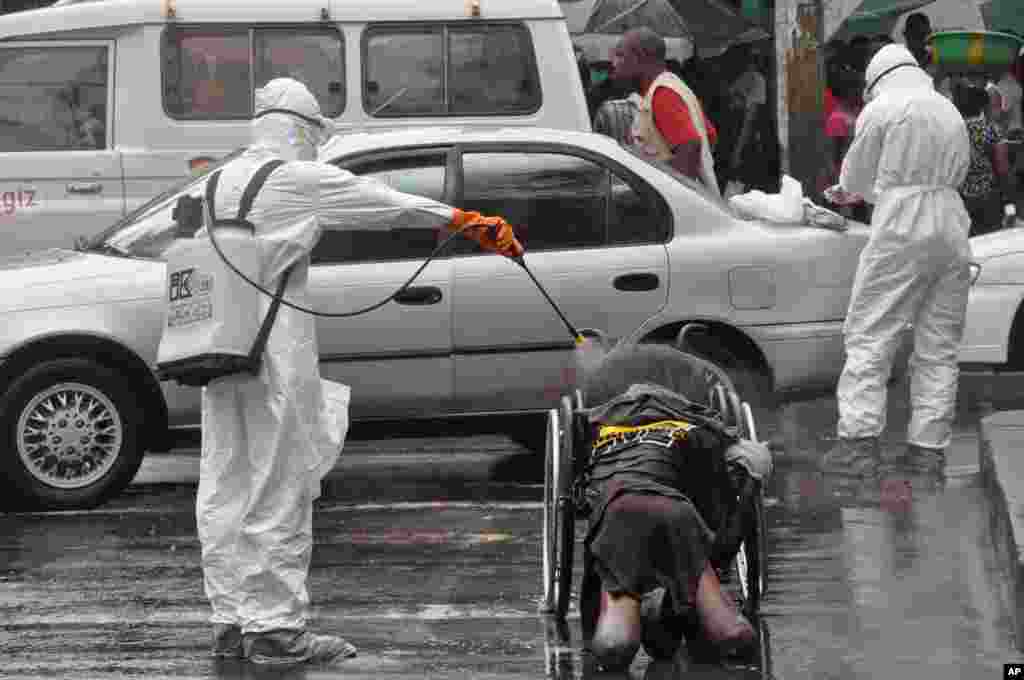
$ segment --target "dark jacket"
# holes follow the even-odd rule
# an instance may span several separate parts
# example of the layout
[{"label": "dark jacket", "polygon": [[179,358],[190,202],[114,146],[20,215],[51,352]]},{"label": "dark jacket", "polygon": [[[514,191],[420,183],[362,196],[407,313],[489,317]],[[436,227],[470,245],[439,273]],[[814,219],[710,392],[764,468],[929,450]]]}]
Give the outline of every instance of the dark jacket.
[{"label": "dark jacket", "polygon": [[685,421],[693,427],[680,439],[673,440],[668,434],[651,436],[651,441],[622,441],[594,449],[581,479],[590,513],[589,541],[599,527],[609,503],[622,494],[651,494],[675,498],[692,503],[711,530],[718,529],[735,505],[724,451],[737,440],[734,433],[722,427],[705,406],[690,401],[676,392],[656,385],[638,383],[632,385],[626,392],[588,411],[588,419],[595,432],[602,424],[634,427],[664,420]]}]

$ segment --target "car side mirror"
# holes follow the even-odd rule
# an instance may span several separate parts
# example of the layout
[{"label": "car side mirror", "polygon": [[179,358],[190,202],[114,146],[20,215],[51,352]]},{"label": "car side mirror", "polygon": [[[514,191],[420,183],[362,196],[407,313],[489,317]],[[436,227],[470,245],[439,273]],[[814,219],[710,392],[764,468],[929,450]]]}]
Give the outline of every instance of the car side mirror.
[{"label": "car side mirror", "polygon": [[172,218],[177,224],[176,236],[180,238],[191,238],[203,225],[203,199],[186,195],[179,198],[172,212]]}]

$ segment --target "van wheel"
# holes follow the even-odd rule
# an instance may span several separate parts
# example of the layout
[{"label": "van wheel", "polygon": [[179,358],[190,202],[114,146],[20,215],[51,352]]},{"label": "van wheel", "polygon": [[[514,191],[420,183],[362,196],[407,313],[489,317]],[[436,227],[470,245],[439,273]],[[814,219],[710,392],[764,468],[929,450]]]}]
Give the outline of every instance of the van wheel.
[{"label": "van wheel", "polygon": [[140,413],[133,395],[123,387],[124,379],[109,369],[92,361],[80,359],[56,359],[37,365],[13,381],[0,398],[0,439],[5,445],[0,456],[1,481],[17,509],[67,510],[96,507],[123,490],[135,476],[143,456],[139,436]]}]

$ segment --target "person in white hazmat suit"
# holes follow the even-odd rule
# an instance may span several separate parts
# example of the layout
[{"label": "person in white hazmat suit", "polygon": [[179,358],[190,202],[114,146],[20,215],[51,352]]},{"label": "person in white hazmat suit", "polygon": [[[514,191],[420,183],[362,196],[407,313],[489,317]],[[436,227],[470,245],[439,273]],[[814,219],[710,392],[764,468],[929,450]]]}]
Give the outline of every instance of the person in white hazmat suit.
[{"label": "person in white hazmat suit", "polygon": [[909,324],[913,324],[914,348],[909,364],[911,412],[905,460],[915,470],[933,474],[943,472],[944,449],[950,441],[958,378],[957,356],[962,335],[969,285],[969,217],[958,191],[967,173],[972,152],[964,120],[952,103],[935,90],[932,80],[905,46],[888,44],[876,53],[866,71],[865,107],[857,120],[854,138],[842,164],[838,193],[848,201],[856,194],[875,204],[869,241],[861,254],[844,327],[846,360],[837,388],[839,415],[836,444],[822,460],[824,471],[868,478],[883,473],[879,438],[885,427],[887,381],[903,333]]},{"label": "person in white hazmat suit", "polygon": [[[313,634],[306,629],[309,600],[306,584],[312,549],[312,506],[320,491],[321,478],[336,464],[347,430],[348,387],[319,379],[314,316],[282,306],[269,336],[259,376],[237,375],[211,381],[202,392],[202,455],[196,511],[205,591],[212,607],[213,654],[265,664],[327,662],[356,655],[355,647],[340,637]],[[287,161],[270,175],[255,200],[248,218],[265,247],[262,285],[273,291],[286,270],[295,265],[285,288],[285,300],[306,307],[309,303],[306,295],[309,255],[320,236],[322,221],[336,228],[383,229],[414,225],[462,228],[485,248],[511,257],[524,252],[507,223],[392,190],[385,185],[313,160],[330,127],[313,95],[298,81],[279,77],[256,91],[252,146],[223,169],[214,202],[217,218],[235,216],[244,189],[255,172],[271,159]],[[263,297],[260,315],[265,316],[271,299]]]}]

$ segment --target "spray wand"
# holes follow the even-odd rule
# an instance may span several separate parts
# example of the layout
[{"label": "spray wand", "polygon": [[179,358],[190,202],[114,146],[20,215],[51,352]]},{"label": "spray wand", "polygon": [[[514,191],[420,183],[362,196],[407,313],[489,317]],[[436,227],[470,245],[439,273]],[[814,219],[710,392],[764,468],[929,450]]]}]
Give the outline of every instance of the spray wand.
[{"label": "spray wand", "polygon": [[586,341],[585,337],[573,326],[528,267],[522,255],[509,258],[523,268],[560,318],[567,328],[578,346],[583,345]]}]

